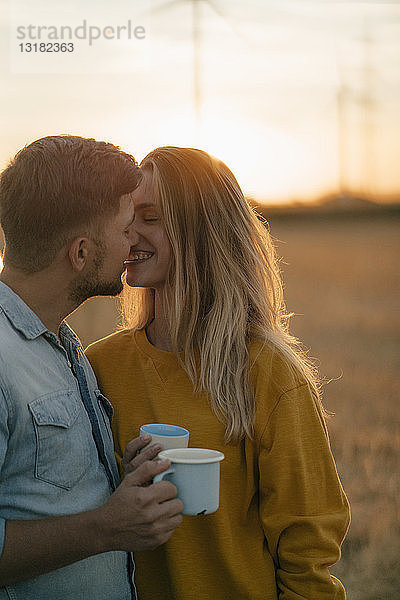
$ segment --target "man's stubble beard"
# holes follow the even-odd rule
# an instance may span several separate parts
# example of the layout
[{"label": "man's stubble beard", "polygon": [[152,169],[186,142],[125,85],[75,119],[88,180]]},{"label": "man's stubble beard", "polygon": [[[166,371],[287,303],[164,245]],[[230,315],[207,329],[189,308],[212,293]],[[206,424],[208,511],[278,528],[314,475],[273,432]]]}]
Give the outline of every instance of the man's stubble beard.
[{"label": "man's stubble beard", "polygon": [[106,249],[103,243],[97,240],[96,242],[97,252],[96,256],[93,261],[93,264],[89,272],[85,276],[80,276],[73,281],[70,286],[69,299],[77,306],[84,302],[88,299],[95,296],[117,296],[123,291],[123,285],[121,279],[123,270],[118,278],[113,281],[106,281],[101,279],[100,275],[105,259]]}]

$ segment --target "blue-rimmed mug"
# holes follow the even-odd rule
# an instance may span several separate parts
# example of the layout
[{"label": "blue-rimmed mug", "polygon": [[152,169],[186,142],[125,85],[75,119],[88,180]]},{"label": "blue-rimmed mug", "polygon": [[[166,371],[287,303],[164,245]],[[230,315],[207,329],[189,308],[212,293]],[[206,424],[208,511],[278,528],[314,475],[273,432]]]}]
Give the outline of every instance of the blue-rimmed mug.
[{"label": "blue-rimmed mug", "polygon": [[181,426],[166,424],[153,423],[151,424],[145,424],[140,427],[140,434],[147,434],[151,435],[151,441],[147,447],[156,444],[160,444],[163,450],[178,448],[185,448],[188,446],[189,438],[189,431]]}]

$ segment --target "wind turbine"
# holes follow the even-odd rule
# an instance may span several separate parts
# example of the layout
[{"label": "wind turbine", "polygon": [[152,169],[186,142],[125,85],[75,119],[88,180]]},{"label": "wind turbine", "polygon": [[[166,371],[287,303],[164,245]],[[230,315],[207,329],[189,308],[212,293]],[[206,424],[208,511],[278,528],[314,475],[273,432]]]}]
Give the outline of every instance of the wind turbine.
[{"label": "wind turbine", "polygon": [[372,57],[374,53],[374,39],[369,29],[369,24],[365,18],[364,27],[364,34],[361,40],[364,48],[364,63],[361,69],[363,89],[359,99],[363,113],[363,150],[364,150],[361,188],[366,196],[370,197],[374,189],[375,182],[375,162],[374,158],[375,142],[374,138],[375,134],[374,120],[376,105],[376,101],[374,95],[374,90],[378,88],[376,77],[376,73],[373,67]]},{"label": "wind turbine", "polygon": [[202,17],[200,4],[209,6],[215,14],[226,22],[235,35],[242,37],[236,30],[229,21],[228,17],[222,9],[212,0],[168,0],[155,8],[154,12],[159,14],[168,10],[173,7],[188,5],[190,2],[191,8],[193,51],[193,101],[196,132],[196,140],[199,139],[203,98],[201,74],[201,58],[203,41],[202,36],[202,28],[201,23]]}]

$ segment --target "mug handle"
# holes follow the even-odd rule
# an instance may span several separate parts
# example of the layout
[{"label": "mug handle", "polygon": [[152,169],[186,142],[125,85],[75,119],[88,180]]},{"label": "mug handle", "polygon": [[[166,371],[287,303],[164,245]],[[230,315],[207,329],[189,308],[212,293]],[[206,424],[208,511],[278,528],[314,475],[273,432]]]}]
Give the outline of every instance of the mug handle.
[{"label": "mug handle", "polygon": [[164,477],[169,474],[172,474],[176,471],[171,467],[165,471],[156,475],[153,479],[153,483],[157,483],[158,482],[163,481]]}]

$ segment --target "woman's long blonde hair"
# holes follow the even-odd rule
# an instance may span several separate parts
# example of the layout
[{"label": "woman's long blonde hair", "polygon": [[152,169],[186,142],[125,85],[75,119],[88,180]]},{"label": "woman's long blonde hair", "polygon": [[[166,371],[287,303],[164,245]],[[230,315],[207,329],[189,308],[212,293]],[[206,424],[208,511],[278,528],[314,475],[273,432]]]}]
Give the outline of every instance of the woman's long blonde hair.
[{"label": "woman's long blonde hair", "polygon": [[[209,393],[214,414],[226,424],[226,442],[238,443],[245,435],[252,437],[255,410],[254,395],[250,385],[249,374],[250,369],[248,348],[250,340],[257,338],[276,347],[287,364],[306,378],[317,396],[318,388],[313,368],[300,350],[298,341],[289,334],[279,266],[268,229],[248,204],[234,176],[225,164],[203,151],[191,148],[163,147],[153,151],[144,158],[140,167],[151,175],[156,202],[160,207],[165,229],[172,248],[172,258],[164,296],[164,307],[169,326],[174,351],[192,381],[196,391],[205,390]],[[124,326],[142,329],[153,319],[154,303],[153,289],[126,288],[121,300]]]}]

